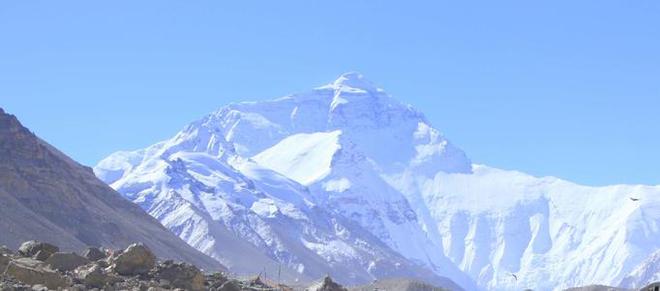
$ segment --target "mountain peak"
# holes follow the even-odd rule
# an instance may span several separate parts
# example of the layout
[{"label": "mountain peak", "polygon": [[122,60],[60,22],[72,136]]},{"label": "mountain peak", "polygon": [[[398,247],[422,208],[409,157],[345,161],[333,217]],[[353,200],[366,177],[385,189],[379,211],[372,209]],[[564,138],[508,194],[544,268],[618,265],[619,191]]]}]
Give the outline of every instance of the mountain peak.
[{"label": "mountain peak", "polygon": [[364,91],[375,91],[380,90],[376,85],[364,77],[364,75],[358,72],[346,72],[348,73],[341,74],[336,80],[329,84],[320,88],[331,88],[337,90],[344,90],[348,89]]},{"label": "mountain peak", "polygon": [[18,132],[28,133],[27,137],[31,134],[28,129],[24,128],[22,125],[14,115],[7,113],[0,107],[0,136],[3,136],[3,138],[9,138],[10,136],[17,137]]}]

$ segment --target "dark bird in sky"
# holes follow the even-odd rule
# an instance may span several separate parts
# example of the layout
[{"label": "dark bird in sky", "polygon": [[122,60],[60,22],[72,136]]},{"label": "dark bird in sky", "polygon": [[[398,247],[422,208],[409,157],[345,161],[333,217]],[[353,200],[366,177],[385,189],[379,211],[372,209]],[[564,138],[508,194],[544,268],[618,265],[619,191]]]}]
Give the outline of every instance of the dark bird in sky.
[{"label": "dark bird in sky", "polygon": [[630,200],[634,201],[638,201],[641,199],[637,198],[630,197]]},{"label": "dark bird in sky", "polygon": [[515,274],[511,273],[511,277],[512,275],[513,277],[517,282],[518,278]]}]

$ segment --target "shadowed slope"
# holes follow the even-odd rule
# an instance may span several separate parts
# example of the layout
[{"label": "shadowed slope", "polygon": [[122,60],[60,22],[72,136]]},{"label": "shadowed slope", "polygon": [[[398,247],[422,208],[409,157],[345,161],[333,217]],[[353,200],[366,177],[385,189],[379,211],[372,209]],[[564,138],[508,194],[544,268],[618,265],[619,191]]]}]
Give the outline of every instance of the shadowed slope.
[{"label": "shadowed slope", "polygon": [[144,242],[160,257],[186,261],[209,270],[223,269],[219,263],[192,248],[170,232],[137,206],[123,198],[116,192],[94,176],[92,170],[77,163],[36,136],[22,125],[16,118],[0,109],[0,235],[0,244],[5,244],[12,248],[17,248],[22,241],[33,239],[50,242],[69,250],[79,250],[88,245],[104,246],[114,248],[122,248],[135,241]]}]

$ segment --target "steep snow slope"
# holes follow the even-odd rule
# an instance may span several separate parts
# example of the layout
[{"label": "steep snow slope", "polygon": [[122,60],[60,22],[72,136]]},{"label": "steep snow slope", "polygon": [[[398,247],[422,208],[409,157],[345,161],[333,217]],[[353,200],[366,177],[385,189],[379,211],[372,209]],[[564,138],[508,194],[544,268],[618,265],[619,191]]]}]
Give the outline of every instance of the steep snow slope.
[{"label": "steep snow slope", "polygon": [[[427,233],[421,228],[416,214],[404,196],[386,183],[374,169],[374,163],[361,153],[356,145],[349,140],[339,131],[309,134],[298,134],[290,136],[271,148],[257,155],[253,159],[263,166],[269,167],[308,186],[320,203],[351,219],[368,230],[380,240],[399,253],[419,264],[424,265],[442,275],[451,278],[463,286],[471,286],[471,280],[456,268],[444,255],[441,249],[430,240]],[[315,173],[324,173],[321,177]]]},{"label": "steep snow slope", "polygon": [[[660,233],[660,187],[636,186],[585,187],[554,178],[536,178],[519,172],[505,171],[476,165],[472,174],[458,174],[438,173],[434,178],[420,177],[408,172],[390,180],[391,184],[408,195],[421,195],[442,236],[445,253],[463,270],[489,289],[511,289],[530,288],[546,290],[594,284],[615,285],[642,260],[651,253],[660,248],[660,242],[657,238]],[[637,202],[629,200],[630,195],[641,199]],[[511,274],[517,274],[517,281]]]},{"label": "steep snow slope", "polygon": [[648,285],[654,282],[660,281],[660,249],[651,255],[645,260],[641,263],[629,274],[622,280],[620,286],[625,288],[638,289]]},{"label": "steep snow slope", "polygon": [[[259,237],[248,241],[269,258],[293,268],[298,261],[285,259],[277,254],[277,245],[284,245],[291,257],[310,250],[333,269],[352,264],[366,267],[366,273],[373,274],[369,260],[348,251],[339,241],[351,246],[359,239],[405,257],[407,263],[423,265],[437,274],[446,275],[470,289],[471,279],[488,289],[509,290],[528,288],[543,290],[594,284],[616,285],[657,248],[659,187],[636,186],[586,187],[553,178],[536,178],[520,173],[473,165],[463,152],[443,137],[420,112],[391,98],[382,90],[356,73],[348,73],[329,84],[306,92],[268,101],[231,104],[193,123],[172,139],[139,151],[118,153],[101,162],[95,169],[98,175],[145,208],[151,208],[155,201],[168,204],[170,193],[177,193],[211,219],[227,221],[227,218],[212,218],[225,208],[194,201],[202,196],[198,182],[214,189],[213,193],[230,209],[240,209],[242,216],[225,212],[231,223],[225,228],[240,238]],[[308,226],[313,230],[327,220],[340,219],[344,228],[352,230],[352,241],[341,238],[344,232],[328,227],[328,240],[313,242],[306,240],[301,248],[267,239],[284,235],[273,231],[262,231],[281,210],[284,203],[309,216],[320,209],[329,210]],[[189,177],[176,188],[165,185],[176,177],[167,166],[155,167],[159,163],[174,163],[179,156]],[[206,159],[216,160],[219,165],[197,169],[188,153],[203,152]],[[185,217],[189,211],[166,209],[159,220],[168,222],[167,216]],[[217,186],[223,179],[210,179],[217,171],[228,177],[225,187]],[[235,231],[237,225],[249,225],[255,233]],[[181,223],[167,225],[182,237],[188,236],[177,227]],[[203,250],[205,245],[188,238],[190,243]],[[642,199],[635,203],[627,198],[631,195]],[[342,261],[332,256],[353,259]]]},{"label": "steep snow slope", "polygon": [[398,254],[371,234],[344,217],[324,210],[315,204],[306,187],[259,165],[236,155],[231,144],[221,141],[223,137],[216,135],[214,129],[206,127],[204,122],[197,122],[186,128],[172,139],[136,152],[121,152],[103,161],[96,169],[98,175],[105,178],[113,187],[146,210],[189,244],[224,263],[233,272],[241,274],[253,274],[264,271],[273,275],[283,268],[282,281],[305,281],[329,274],[345,283],[356,284],[370,281],[375,278],[396,276],[414,277],[446,285],[449,281]]},{"label": "steep snow slope", "polygon": [[342,131],[337,131],[326,133],[317,133],[293,135],[284,139],[273,150],[264,152],[252,158],[257,162],[281,173],[287,173],[287,176],[304,185],[309,185],[326,177],[332,169],[331,166],[333,155],[341,148],[337,140]]}]

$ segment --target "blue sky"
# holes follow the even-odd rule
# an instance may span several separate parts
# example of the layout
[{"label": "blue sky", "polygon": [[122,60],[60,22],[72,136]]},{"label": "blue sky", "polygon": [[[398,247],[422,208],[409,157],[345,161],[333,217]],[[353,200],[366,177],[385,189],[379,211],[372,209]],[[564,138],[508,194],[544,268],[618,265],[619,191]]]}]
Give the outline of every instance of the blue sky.
[{"label": "blue sky", "polygon": [[188,122],[232,101],[267,99],[305,90],[331,81],[344,71],[359,71],[400,100],[422,109],[429,119],[476,162],[541,175],[552,175],[591,185],[618,183],[660,184],[660,1],[311,1],[3,1],[0,5],[0,106],[19,117],[26,126],[79,161],[90,166],[115,150],[140,148],[171,136]]}]

